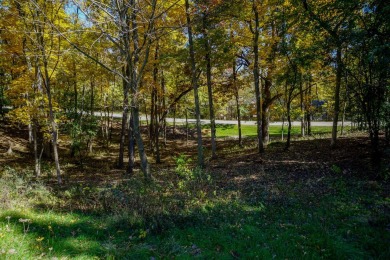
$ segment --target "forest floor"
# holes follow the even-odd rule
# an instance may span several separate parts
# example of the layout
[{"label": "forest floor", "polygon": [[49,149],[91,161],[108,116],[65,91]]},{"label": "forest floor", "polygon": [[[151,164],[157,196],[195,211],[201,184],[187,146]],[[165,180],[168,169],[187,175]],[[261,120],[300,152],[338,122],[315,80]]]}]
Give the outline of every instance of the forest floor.
[{"label": "forest floor", "polygon": [[[303,138],[294,137],[290,151],[285,151],[283,142],[276,140],[270,143],[264,154],[258,155],[253,138],[246,138],[242,148],[237,145],[237,140],[233,138],[218,139],[218,155],[216,159],[206,161],[206,168],[202,170],[193,167],[196,160],[196,141],[192,138],[186,141],[185,131],[179,128],[175,134],[168,133],[166,145],[162,145],[162,163],[156,164],[151,156],[153,176],[153,182],[144,181],[137,162],[134,174],[130,176],[115,167],[118,153],[117,134],[108,148],[98,141],[94,145],[94,153],[74,158],[69,157],[68,137],[61,135],[60,144],[61,167],[64,173],[64,185],[57,185],[52,162],[45,160],[42,166],[43,175],[38,179],[32,176],[33,159],[29,152],[26,131],[2,123],[0,136],[0,259],[75,259],[150,259],[173,258],[236,259],[339,258],[344,259],[367,258],[390,259],[390,221],[390,187],[389,183],[390,151],[383,146],[383,159],[380,167],[372,167],[370,156],[370,141],[365,133],[351,133],[339,139],[337,149],[330,149],[328,138],[316,136]],[[205,142],[206,159],[210,157],[210,144],[206,137]],[[11,142],[13,154],[6,153]]]}]

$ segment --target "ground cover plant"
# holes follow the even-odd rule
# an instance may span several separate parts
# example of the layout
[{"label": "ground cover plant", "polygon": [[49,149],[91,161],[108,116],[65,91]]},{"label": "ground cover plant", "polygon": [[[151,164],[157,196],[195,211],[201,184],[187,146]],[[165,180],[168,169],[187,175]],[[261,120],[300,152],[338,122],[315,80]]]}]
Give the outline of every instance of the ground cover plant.
[{"label": "ground cover plant", "polygon": [[[218,160],[209,162],[205,169],[196,169],[194,154],[184,154],[188,146],[180,139],[169,145],[175,145],[177,154],[172,156],[155,171],[153,182],[146,182],[139,171],[128,177],[114,168],[114,162],[108,160],[110,154],[101,152],[90,155],[82,167],[74,164],[74,159],[66,157],[66,170],[69,174],[64,185],[58,186],[50,174],[54,165],[48,165],[45,174],[37,179],[31,170],[20,161],[32,159],[20,147],[15,148],[12,156],[3,154],[1,171],[0,252],[2,258],[9,259],[31,258],[52,259],[128,259],[195,258],[240,259],[331,258],[368,258],[387,259],[390,254],[388,247],[389,235],[389,213],[388,182],[370,175],[370,155],[366,150],[369,141],[359,133],[340,139],[342,149],[330,150],[326,139],[296,140],[288,153],[284,151],[282,142],[272,142],[262,157],[255,153],[253,140],[246,138],[244,151],[235,144],[222,139],[218,142],[221,152]],[[17,137],[7,129],[3,135]],[[104,162],[96,164],[97,158]],[[347,154],[352,149],[356,152]]]}]

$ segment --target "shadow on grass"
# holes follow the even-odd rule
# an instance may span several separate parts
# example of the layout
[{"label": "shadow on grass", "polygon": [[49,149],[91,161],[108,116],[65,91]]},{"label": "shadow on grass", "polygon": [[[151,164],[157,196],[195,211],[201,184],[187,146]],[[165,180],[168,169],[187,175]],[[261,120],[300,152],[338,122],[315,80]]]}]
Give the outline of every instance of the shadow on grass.
[{"label": "shadow on grass", "polygon": [[[331,178],[327,184],[335,189],[333,193],[326,195],[307,194],[308,198],[302,201],[300,192],[294,194],[294,186],[285,195],[273,200],[267,199],[261,202],[261,197],[267,198],[266,193],[257,197],[252,193],[246,195],[241,199],[221,195],[224,200],[201,203],[194,201],[181,209],[165,213],[159,212],[141,217],[129,208],[123,213],[114,215],[104,214],[96,215],[84,213],[65,213],[53,211],[8,211],[0,214],[0,226],[4,231],[7,224],[6,216],[11,216],[10,225],[15,231],[14,236],[18,239],[28,241],[27,247],[36,257],[44,253],[59,257],[76,257],[82,259],[104,258],[133,259],[168,258],[174,257],[187,258],[195,257],[232,259],[237,258],[252,259],[257,257],[266,259],[273,258],[381,258],[386,259],[390,254],[386,241],[390,238],[389,232],[385,230],[386,217],[380,225],[373,226],[370,222],[373,215],[368,211],[364,203],[373,203],[373,199],[361,194],[346,182]],[[29,229],[24,236],[23,225],[18,219],[32,219]],[[267,189],[259,189],[264,193]]]}]

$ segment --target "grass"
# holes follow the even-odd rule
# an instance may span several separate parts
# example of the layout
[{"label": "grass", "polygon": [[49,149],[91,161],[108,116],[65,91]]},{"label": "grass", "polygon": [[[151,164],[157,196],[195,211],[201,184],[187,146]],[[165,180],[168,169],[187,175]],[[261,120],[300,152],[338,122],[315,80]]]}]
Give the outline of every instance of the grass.
[{"label": "grass", "polygon": [[[249,196],[234,190],[218,189],[213,182],[206,182],[191,174],[188,178],[184,176],[181,180],[182,185],[178,187],[175,183],[146,185],[141,182],[130,182],[117,187],[71,189],[53,192],[57,196],[56,203],[61,206],[38,207],[38,201],[32,201],[22,207],[13,205],[0,211],[0,259],[48,259],[55,257],[62,259],[149,259],[173,258],[184,259],[197,257],[205,259],[233,259],[237,258],[250,259],[284,259],[288,258],[297,259],[329,258],[334,259],[365,259],[369,258],[388,259],[390,255],[388,244],[390,235],[386,227],[388,219],[383,211],[389,206],[390,201],[380,196],[381,189],[367,189],[365,182],[348,179],[340,175],[327,177],[320,182],[329,192],[321,194],[299,192],[307,183],[299,182],[292,185],[282,182],[278,184],[285,193],[281,196],[269,197],[267,188],[256,188],[254,193]],[[109,210],[101,207],[96,210],[87,210],[81,211],[79,206],[65,213],[65,205],[75,205],[72,201],[90,205],[93,200],[97,206],[102,194],[109,194],[125,198],[132,198],[136,193],[144,208],[141,210],[130,203],[125,207],[112,197],[107,198],[111,204]],[[18,192],[8,198],[15,200],[26,200],[25,195]],[[27,180],[23,184],[28,188],[32,180]],[[112,212],[111,208],[122,208],[122,211]]]},{"label": "grass", "polygon": [[[217,138],[235,137],[238,136],[238,126],[235,124],[216,124],[216,134]],[[242,136],[247,137],[253,137],[257,136],[257,125],[242,125],[241,128],[242,132]],[[331,126],[311,126],[311,133],[314,135],[322,135],[329,134],[333,131]],[[269,125],[269,133],[270,137],[281,137],[282,133],[282,126]],[[296,136],[301,134],[301,130],[300,126],[292,126],[291,133],[292,135]],[[208,130],[205,132],[207,136],[211,136],[209,129],[210,129],[210,124],[202,124],[202,129]],[[347,125],[343,127],[345,132],[351,131],[351,126]],[[193,123],[189,123],[189,128],[193,129],[197,126]],[[287,134],[287,125],[283,129],[284,136],[288,135]],[[176,125],[181,127],[185,127],[185,123],[176,123]],[[169,127],[173,125],[172,123],[168,123]],[[339,134],[341,127],[338,127]],[[147,124],[144,121],[143,124]]]},{"label": "grass", "polygon": [[[217,137],[227,137],[238,136],[238,125],[218,124],[216,126],[216,133]],[[257,125],[242,125],[241,127],[242,131],[242,135],[250,137],[253,136],[257,136]],[[311,128],[312,134],[316,135],[319,134],[326,134],[331,133],[333,127],[327,126],[312,126]],[[282,135],[282,126],[275,126],[271,125],[269,128],[269,133],[271,137],[278,137]],[[291,130],[292,135],[299,135],[301,130],[299,126],[293,126]],[[284,135],[287,136],[287,127],[284,127]],[[210,124],[204,126],[205,129],[210,129]],[[350,126],[345,127],[345,131],[350,131]]]}]

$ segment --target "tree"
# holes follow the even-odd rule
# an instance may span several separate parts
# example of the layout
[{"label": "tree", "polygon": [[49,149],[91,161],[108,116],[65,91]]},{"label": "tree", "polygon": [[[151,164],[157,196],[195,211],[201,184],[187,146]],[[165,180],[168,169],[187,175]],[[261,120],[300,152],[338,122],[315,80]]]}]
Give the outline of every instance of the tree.
[{"label": "tree", "polygon": [[251,30],[253,34],[253,46],[254,60],[253,71],[255,91],[256,107],[257,132],[257,138],[258,152],[260,153],[264,152],[264,145],[262,139],[262,110],[262,100],[260,83],[259,60],[259,42],[260,20],[258,6],[258,0],[252,0],[252,11],[254,15],[254,22],[255,26]]},{"label": "tree", "polygon": [[[88,6],[81,3],[74,2],[83,12],[86,17],[107,39],[111,41],[114,47],[120,54],[121,60],[123,64],[122,73],[110,68],[92,57],[73,44],[82,53],[108,70],[120,76],[123,81],[123,91],[124,95],[123,108],[122,129],[119,161],[120,167],[123,158],[124,138],[126,132],[127,118],[130,105],[131,108],[131,116],[133,120],[132,129],[136,141],[141,163],[141,169],[147,179],[151,178],[150,168],[140,130],[139,113],[140,108],[139,99],[139,93],[144,71],[149,58],[150,49],[155,36],[154,23],[156,16],[156,10],[157,0],[149,2],[137,2],[133,0],[124,0],[104,5],[97,1],[92,1]],[[143,22],[146,17],[146,26],[141,30],[138,23],[142,18]],[[106,27],[100,25],[103,18],[104,21],[112,31],[106,30]],[[129,94],[131,94],[131,99],[129,102]],[[118,39],[115,35],[119,35]],[[132,168],[128,167],[129,171]]]},{"label": "tree", "polygon": [[185,8],[187,25],[187,29],[189,49],[190,62],[191,72],[191,86],[194,91],[195,112],[196,120],[197,140],[198,162],[199,167],[203,168],[204,164],[203,151],[202,136],[200,116],[200,106],[199,102],[198,83],[198,78],[195,57],[193,37],[192,30],[191,15],[190,9],[189,0],[185,0]]},{"label": "tree", "polygon": [[353,94],[352,99],[361,114],[363,114],[368,125],[368,129],[372,147],[372,156],[374,168],[378,170],[380,166],[380,161],[381,155],[379,139],[379,131],[389,126],[389,109],[388,105],[389,85],[389,66],[390,42],[389,38],[390,34],[390,23],[389,25],[390,11],[386,6],[385,1],[369,1],[362,4],[360,11],[356,12],[357,19],[352,29],[350,46],[348,46],[349,59],[345,65],[345,69],[349,78],[347,85],[349,91]]},{"label": "tree", "polygon": [[[13,87],[9,93],[15,93],[23,91],[25,105],[19,107],[13,111],[13,115],[20,116],[19,112],[25,113],[26,117],[25,123],[29,125],[31,130],[29,140],[33,141],[33,146],[35,161],[35,171],[36,175],[40,174],[40,156],[38,150],[39,143],[38,134],[39,128],[46,128],[51,143],[56,169],[58,184],[62,183],[61,173],[58,150],[58,131],[56,115],[56,102],[53,93],[57,67],[61,60],[61,39],[53,29],[51,25],[56,23],[58,27],[63,27],[65,23],[62,3],[58,1],[51,2],[30,0],[23,2],[8,2],[8,7],[5,11],[14,16],[13,24],[8,24],[7,30],[11,32],[14,27],[21,29],[23,33],[16,44],[20,47],[17,54],[23,61],[19,75],[13,78]],[[46,115],[48,119],[47,125],[41,125],[43,113],[47,113]],[[24,80],[27,80],[27,88],[18,89]],[[49,149],[44,149],[50,154]]]},{"label": "tree", "polygon": [[[328,33],[332,40],[332,44],[335,48],[335,52],[334,65],[336,69],[336,74],[334,96],[334,110],[332,132],[331,147],[335,147],[337,138],[337,130],[340,108],[340,92],[343,68],[342,53],[344,43],[346,42],[345,29],[349,27],[346,25],[353,20],[353,16],[351,15],[359,5],[356,0],[327,2],[326,0],[324,4],[309,4],[307,0],[302,0],[302,4],[309,17]],[[327,9],[331,11],[324,11]]]}]

